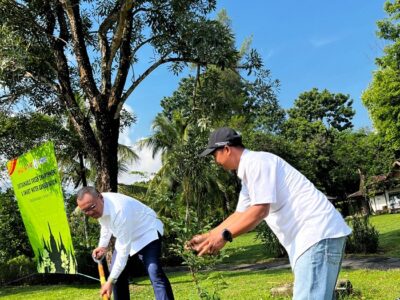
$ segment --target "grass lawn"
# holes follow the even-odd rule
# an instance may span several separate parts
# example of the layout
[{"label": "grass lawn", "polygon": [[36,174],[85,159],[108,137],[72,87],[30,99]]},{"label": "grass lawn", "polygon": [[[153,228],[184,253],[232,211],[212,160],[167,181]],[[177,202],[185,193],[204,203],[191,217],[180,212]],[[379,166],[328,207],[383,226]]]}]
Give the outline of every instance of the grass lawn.
[{"label": "grass lawn", "polygon": [[[270,289],[279,285],[292,282],[292,275],[290,270],[284,270],[268,271],[267,270],[247,272],[248,271],[223,272],[215,272],[203,274],[202,287],[206,289],[210,294],[217,288],[220,299],[246,299],[250,300],[265,299],[291,299],[289,298],[272,298],[270,295]],[[353,296],[344,299],[389,299],[393,300],[400,296],[400,271],[343,270],[340,275],[340,278],[346,278],[350,280],[354,286],[355,292]],[[60,286],[39,286],[4,288],[0,289],[0,299],[8,299],[13,300],[26,299],[42,300],[65,299],[98,299],[98,285],[71,287],[73,286],[58,285]],[[168,274],[177,300],[181,300],[199,299],[196,292],[196,288],[188,274],[183,272]],[[135,279],[135,283],[131,287],[131,299],[154,299],[152,289],[149,281],[145,278]],[[220,288],[212,282],[220,281]],[[212,277],[206,280],[206,276]],[[219,276],[223,276],[221,280]]]},{"label": "grass lawn", "polygon": [[51,300],[60,299],[78,299],[80,300],[99,299],[98,295],[99,291],[97,283],[96,285],[83,286],[50,285],[42,286],[38,285],[32,286],[4,287],[0,288],[0,299],[9,299],[18,300],[22,299],[26,300],[31,299]]},{"label": "grass lawn", "polygon": [[[218,295],[223,299],[278,299],[270,297],[270,289],[283,284],[292,282],[293,278],[290,270],[279,270],[271,271],[264,270],[258,271],[214,272],[210,274],[215,277],[220,274],[227,285],[218,291]],[[349,279],[353,284],[355,291],[354,296],[345,299],[395,299],[400,297],[400,287],[398,283],[400,279],[400,270],[390,271],[348,270],[343,270],[340,274],[340,278],[345,279]],[[196,294],[195,286],[191,281],[191,277],[181,272],[170,275],[176,299],[200,299]],[[133,287],[133,295],[137,295],[136,299],[152,299],[152,291],[150,283],[146,278],[137,282]],[[203,287],[211,294],[215,288],[213,285],[213,279],[208,279],[203,281]]]},{"label": "grass lawn", "polygon": [[[211,272],[199,274],[201,287],[211,294],[216,290],[221,299],[255,299],[280,299],[270,297],[270,288],[292,282],[293,278],[290,270],[271,270],[245,271],[233,271]],[[339,277],[343,279],[347,278],[351,281],[355,290],[354,295],[344,299],[388,299],[393,300],[400,297],[400,270],[379,271],[375,270],[349,270],[343,269]],[[64,285],[4,287],[0,288],[0,299],[8,299],[12,300],[27,299],[39,300],[46,299],[98,299],[99,284],[94,285],[68,286]],[[255,241],[255,233],[251,232],[240,237],[226,246],[226,253],[231,256],[223,261],[230,265],[243,264],[249,264],[271,260],[265,252],[260,241]],[[396,257],[400,257],[400,214],[373,216],[370,221],[380,233],[380,255]],[[185,272],[168,273],[177,300],[198,299],[196,288],[190,275]],[[153,293],[149,280],[145,278],[136,278],[131,286],[132,299],[153,299]]]},{"label": "grass lawn", "polygon": [[371,224],[373,224],[379,233],[379,246],[380,254],[385,256],[394,257],[400,257],[400,214],[388,214],[384,215],[372,216],[370,219]]},{"label": "grass lawn", "polygon": [[260,240],[256,239],[256,232],[250,232],[239,237],[235,239],[235,241],[231,243],[227,243],[224,249],[226,254],[230,256],[223,260],[223,263],[228,264],[251,264],[269,261],[274,258],[268,255],[265,250],[264,246]]},{"label": "grass lawn", "polygon": [[[228,243],[224,248],[229,257],[224,259],[222,263],[231,264],[250,264],[266,262],[273,260],[273,257],[267,254],[260,240],[256,240],[256,232],[250,232],[239,237],[232,243]],[[400,214],[387,214],[385,215],[372,216],[370,219],[370,223],[375,226],[379,233],[379,254],[371,254],[374,256],[379,255],[381,256],[396,257],[400,258]],[[353,254],[352,253],[351,257],[358,256]]]}]

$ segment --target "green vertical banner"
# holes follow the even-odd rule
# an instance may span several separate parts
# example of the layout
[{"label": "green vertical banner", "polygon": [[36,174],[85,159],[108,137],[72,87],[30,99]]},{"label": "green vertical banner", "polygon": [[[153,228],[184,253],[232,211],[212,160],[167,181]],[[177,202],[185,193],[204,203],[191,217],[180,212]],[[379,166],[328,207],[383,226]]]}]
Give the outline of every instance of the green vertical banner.
[{"label": "green vertical banner", "polygon": [[7,167],[25,227],[36,258],[38,263],[37,268],[39,273],[59,273],[76,274],[77,267],[69,226],[67,220],[57,163],[54,151],[54,146],[52,142],[47,142],[41,146],[32,150],[21,156],[8,162]]}]

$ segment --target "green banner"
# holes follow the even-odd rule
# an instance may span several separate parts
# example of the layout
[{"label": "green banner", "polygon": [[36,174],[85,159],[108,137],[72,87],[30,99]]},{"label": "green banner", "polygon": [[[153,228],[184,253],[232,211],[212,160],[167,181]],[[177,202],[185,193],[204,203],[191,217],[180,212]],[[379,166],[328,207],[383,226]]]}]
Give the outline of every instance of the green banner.
[{"label": "green banner", "polygon": [[21,214],[33,250],[38,263],[37,268],[39,273],[64,273],[75,274],[77,268],[71,236],[69,226],[67,221],[61,185],[56,158],[54,152],[54,146],[52,142],[47,142],[41,146],[32,150],[16,159],[12,160],[7,163],[8,170]]}]

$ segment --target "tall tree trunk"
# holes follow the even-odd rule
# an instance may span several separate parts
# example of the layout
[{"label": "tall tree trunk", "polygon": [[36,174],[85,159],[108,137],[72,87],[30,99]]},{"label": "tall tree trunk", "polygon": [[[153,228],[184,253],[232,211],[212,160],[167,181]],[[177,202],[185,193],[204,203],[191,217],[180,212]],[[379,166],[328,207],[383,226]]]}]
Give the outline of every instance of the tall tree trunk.
[{"label": "tall tree trunk", "polygon": [[[83,187],[87,187],[86,171],[84,163],[84,160],[82,152],[80,152],[78,153],[79,163],[79,174],[82,184]],[[88,218],[85,213],[83,217],[84,219],[84,225],[85,245],[88,250],[89,248],[88,228]]]},{"label": "tall tree trunk", "polygon": [[100,146],[101,160],[98,166],[98,173],[96,185],[99,191],[103,192],[106,191],[117,192],[118,188],[118,148],[119,128],[120,118],[114,119],[113,117],[114,113],[109,113],[105,115],[102,115],[96,123],[99,130],[98,134],[99,138]]},{"label": "tall tree trunk", "polygon": [[189,182],[187,177],[186,177],[182,180],[183,186],[182,197],[184,198],[185,202],[185,224],[188,228],[190,221],[190,201],[189,197],[190,189],[190,182]]},{"label": "tall tree trunk", "polygon": [[365,175],[362,173],[361,169],[358,169],[358,171],[360,178],[359,191],[361,191],[362,197],[361,204],[362,212],[368,216],[371,214],[371,209],[369,201],[368,192],[367,194]]},{"label": "tall tree trunk", "polygon": [[84,163],[84,158],[82,152],[79,152],[78,154],[80,170],[79,168],[79,174],[82,184],[83,187],[85,187],[87,186],[86,171]]}]

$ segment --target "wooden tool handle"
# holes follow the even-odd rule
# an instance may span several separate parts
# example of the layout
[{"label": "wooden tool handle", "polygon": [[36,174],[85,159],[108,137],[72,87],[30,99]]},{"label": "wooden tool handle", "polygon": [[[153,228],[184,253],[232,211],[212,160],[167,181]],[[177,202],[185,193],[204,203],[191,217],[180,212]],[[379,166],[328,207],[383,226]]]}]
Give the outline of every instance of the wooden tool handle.
[{"label": "wooden tool handle", "polygon": [[[102,285],[106,282],[103,266],[101,262],[99,262],[98,265],[98,269],[100,280],[101,285]],[[102,299],[105,300],[109,300],[108,296],[107,295],[103,295]]]}]

